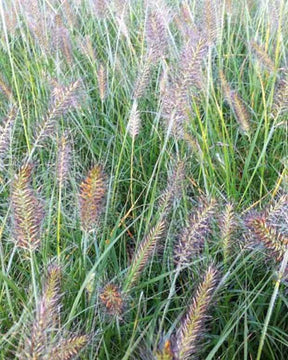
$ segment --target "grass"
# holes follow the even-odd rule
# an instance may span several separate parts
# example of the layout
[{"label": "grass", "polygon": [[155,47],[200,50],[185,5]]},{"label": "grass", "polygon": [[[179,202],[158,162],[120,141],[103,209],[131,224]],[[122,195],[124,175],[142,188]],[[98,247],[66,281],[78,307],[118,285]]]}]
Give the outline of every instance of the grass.
[{"label": "grass", "polygon": [[0,323],[0,359],[153,359],[157,360],[216,359],[285,360],[288,345],[287,280],[288,221],[287,216],[287,125],[288,103],[287,27],[285,23],[288,9],[286,0],[200,1],[97,1],[55,0],[23,1],[0,1],[1,34],[0,53]]}]

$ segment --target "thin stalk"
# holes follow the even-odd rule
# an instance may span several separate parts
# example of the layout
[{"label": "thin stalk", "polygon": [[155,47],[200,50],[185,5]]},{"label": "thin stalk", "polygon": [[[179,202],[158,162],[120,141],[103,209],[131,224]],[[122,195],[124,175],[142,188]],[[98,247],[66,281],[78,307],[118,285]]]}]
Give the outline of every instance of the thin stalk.
[{"label": "thin stalk", "polygon": [[62,190],[62,183],[60,182],[59,184],[58,199],[57,217],[57,253],[58,261],[60,261],[61,250],[60,245],[60,239],[61,221],[61,208]]}]

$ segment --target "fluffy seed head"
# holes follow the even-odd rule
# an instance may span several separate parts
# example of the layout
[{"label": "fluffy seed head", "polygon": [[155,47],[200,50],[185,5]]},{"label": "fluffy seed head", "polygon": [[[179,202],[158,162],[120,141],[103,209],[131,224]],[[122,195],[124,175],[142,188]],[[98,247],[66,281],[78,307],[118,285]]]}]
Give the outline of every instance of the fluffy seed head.
[{"label": "fluffy seed head", "polygon": [[32,165],[26,165],[20,169],[20,172],[16,175],[12,185],[11,194],[11,198],[14,230],[17,246],[25,249],[34,250],[40,245],[40,232],[44,214],[42,205],[34,192],[30,184]]},{"label": "fluffy seed head", "polygon": [[6,118],[0,125],[0,170],[2,166],[2,161],[3,161],[5,157],[9,147],[12,130],[13,127],[15,122],[17,112],[16,111],[15,107],[12,107],[9,112]]},{"label": "fluffy seed head", "polygon": [[103,64],[100,64],[97,74],[98,82],[99,95],[102,102],[105,100],[107,87],[107,81],[106,70]]},{"label": "fluffy seed head", "polygon": [[213,266],[210,266],[206,272],[203,281],[198,287],[195,295],[192,300],[192,302],[188,308],[187,312],[184,317],[180,326],[176,333],[176,342],[174,351],[176,359],[187,360],[189,359],[199,351],[199,342],[203,335],[205,322],[207,318],[207,312],[212,299],[217,282],[217,272]]},{"label": "fluffy seed head", "polygon": [[199,204],[196,210],[192,213],[190,217],[188,226],[183,230],[175,247],[175,260],[179,267],[183,265],[183,264],[188,263],[195,254],[199,254],[204,246],[205,238],[210,231],[210,223],[214,214],[215,214],[217,202],[213,199],[209,201],[205,199],[200,199]]},{"label": "fluffy seed head", "polygon": [[68,137],[67,133],[64,133],[59,140],[58,143],[57,162],[56,166],[57,170],[56,175],[57,173],[57,179],[60,185],[61,187],[67,178],[69,171],[69,167],[71,150],[71,146]]},{"label": "fluffy seed head", "polygon": [[136,99],[133,103],[129,118],[128,123],[128,131],[133,140],[139,133],[141,119],[140,118],[139,112],[137,108],[138,105]]},{"label": "fluffy seed head", "polygon": [[87,232],[92,231],[96,228],[103,206],[103,201],[105,194],[106,190],[105,179],[101,165],[95,165],[89,172],[87,176],[80,185],[80,196],[79,200],[80,206],[80,217],[81,221],[82,229]]},{"label": "fluffy seed head", "polygon": [[256,41],[252,41],[251,40],[250,45],[252,52],[255,56],[261,65],[267,69],[268,71],[272,73],[275,72],[275,65],[273,61],[269,56],[263,47],[259,45]]},{"label": "fluffy seed head", "polygon": [[54,360],[69,360],[77,358],[80,351],[86,346],[89,341],[89,337],[86,335],[75,335],[67,339],[62,339],[57,342],[57,344],[50,353],[49,355],[49,359]]},{"label": "fluffy seed head", "polygon": [[124,300],[123,295],[121,291],[117,285],[113,284],[107,284],[102,290],[99,296],[99,297],[107,312],[111,315],[118,316],[118,317],[122,315],[124,307]]}]

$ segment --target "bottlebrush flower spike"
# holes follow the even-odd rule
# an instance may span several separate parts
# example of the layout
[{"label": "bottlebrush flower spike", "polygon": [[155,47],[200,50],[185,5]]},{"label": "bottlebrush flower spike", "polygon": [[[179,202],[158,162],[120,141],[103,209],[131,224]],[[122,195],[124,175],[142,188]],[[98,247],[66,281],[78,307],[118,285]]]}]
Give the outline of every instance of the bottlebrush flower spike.
[{"label": "bottlebrush flower spike", "polygon": [[95,165],[89,172],[87,176],[84,181],[80,185],[80,197],[79,201],[80,205],[80,217],[81,221],[82,229],[87,232],[93,231],[96,227],[102,210],[103,205],[103,201],[105,194],[106,190],[105,179],[101,165]]},{"label": "bottlebrush flower spike", "polygon": [[134,88],[133,99],[138,99],[142,97],[145,93],[145,91],[149,83],[150,78],[151,66],[151,52],[146,58],[143,65],[142,69],[139,74],[136,81]]},{"label": "bottlebrush flower spike", "polygon": [[12,185],[11,193],[11,197],[13,220],[14,230],[17,246],[29,250],[34,250],[40,245],[40,232],[44,214],[42,205],[31,187],[30,182],[32,167],[31,165],[27,165],[22,167],[19,173],[15,178]]},{"label": "bottlebrush flower spike", "polygon": [[221,9],[221,5],[216,2],[218,1],[212,0],[204,0],[204,4],[202,6],[203,13],[202,20],[201,28],[204,35],[208,43],[211,45],[215,44],[217,42],[220,35],[221,30],[222,26],[221,21],[221,15],[219,9]]},{"label": "bottlebrush flower spike", "polygon": [[220,221],[221,237],[222,244],[223,250],[224,260],[226,263],[229,256],[229,252],[231,247],[231,239],[236,226],[236,222],[234,210],[233,206],[231,203],[227,203],[225,207],[224,211],[222,212]]},{"label": "bottlebrush flower spike", "polygon": [[231,89],[222,71],[220,71],[219,75],[224,95],[229,105],[234,112],[237,120],[243,132],[249,134],[250,130],[249,117],[250,117],[247,109],[243,101],[240,97],[237,92]]},{"label": "bottlebrush flower spike", "polygon": [[103,64],[100,64],[97,74],[98,82],[99,95],[102,102],[105,100],[107,87],[107,79],[106,70]]},{"label": "bottlebrush flower spike", "polygon": [[61,270],[59,266],[52,264],[48,269],[48,275],[44,285],[43,293],[37,304],[36,310],[35,321],[34,319],[31,335],[26,341],[27,351],[31,356],[29,359],[42,359],[47,353],[51,340],[51,330],[55,328],[58,319],[58,305],[60,297],[60,284]]},{"label": "bottlebrush flower spike", "polygon": [[207,41],[200,37],[197,41],[187,41],[187,42],[182,52],[180,59],[181,69],[180,67],[181,74],[180,79],[184,82],[184,86],[187,92],[189,89],[189,87],[193,86],[199,89],[203,89],[203,84],[205,84],[202,72],[202,64],[207,54],[208,50]]},{"label": "bottlebrush flower spike", "polygon": [[168,47],[168,37],[167,30],[164,18],[160,12],[156,10],[150,10],[147,21],[146,28],[146,39],[148,48],[153,55],[153,60],[157,61],[162,57],[166,55]]},{"label": "bottlebrush flower spike", "polygon": [[171,176],[169,173],[169,176],[166,189],[164,191],[161,195],[160,199],[159,200],[159,208],[164,217],[165,216],[169,210],[169,209],[172,205],[174,200],[178,198],[181,194],[182,186],[184,181],[185,175],[185,165],[184,161],[180,160],[178,160],[174,165],[173,169],[171,172]]},{"label": "bottlebrush flower spike", "polygon": [[108,1],[106,0],[93,0],[93,6],[96,16],[102,19],[105,18],[108,12]]},{"label": "bottlebrush flower spike", "polygon": [[196,293],[188,310],[182,321],[182,323],[176,333],[175,347],[173,350],[175,355],[175,359],[184,360],[188,360],[199,351],[199,342],[203,336],[205,322],[207,318],[207,312],[212,300],[217,283],[217,272],[212,265],[207,270],[202,282],[198,287]]},{"label": "bottlebrush flower spike", "polygon": [[117,285],[113,284],[107,284],[101,291],[99,297],[106,310],[108,314],[113,315],[119,317],[122,315],[124,307],[124,298],[122,293],[120,289]]},{"label": "bottlebrush flower spike", "polygon": [[69,170],[70,157],[71,151],[71,146],[68,137],[67,133],[64,133],[61,137],[58,142],[57,165],[56,164],[57,169],[57,179],[60,185],[61,187],[67,178]]},{"label": "bottlebrush flower spike", "polygon": [[128,125],[127,125],[129,133],[133,140],[139,133],[140,123],[141,121],[138,109],[137,108],[138,105],[136,99],[133,103],[129,118]]},{"label": "bottlebrush flower spike", "polygon": [[246,220],[246,224],[251,233],[255,238],[258,242],[262,243],[271,253],[271,257],[275,257],[276,261],[281,261],[283,258],[285,252],[288,248],[288,238],[283,235],[276,230],[273,226],[268,224],[265,216],[258,215],[254,216],[252,215]]},{"label": "bottlebrush flower spike", "polygon": [[16,111],[15,107],[12,107],[9,112],[6,118],[0,126],[0,169],[2,166],[2,162],[4,159],[9,147],[12,129],[14,125],[17,112]]},{"label": "bottlebrush flower spike", "polygon": [[56,119],[61,116],[66,114],[70,109],[75,108],[79,106],[80,96],[81,80],[79,79],[67,86],[63,86],[54,81],[54,86],[52,91],[51,96],[50,104],[48,112],[43,121],[37,129],[34,141],[33,147],[34,149],[48,136],[53,132],[55,124]]},{"label": "bottlebrush flower spike", "polygon": [[69,31],[64,25],[62,18],[58,13],[55,17],[55,33],[54,37],[55,41],[55,48],[62,53],[66,60],[68,64],[72,64],[72,48],[70,36]]},{"label": "bottlebrush flower spike", "polygon": [[285,69],[284,73],[282,77],[278,83],[277,86],[274,96],[274,98],[272,106],[272,115],[274,118],[278,116],[281,116],[288,112],[288,69]]},{"label": "bottlebrush flower spike", "polygon": [[272,73],[275,72],[275,65],[273,61],[269,56],[263,47],[259,45],[256,41],[251,41],[250,44],[251,50],[252,52],[258,60],[261,65],[265,67],[268,71]]},{"label": "bottlebrush flower spike", "polygon": [[62,339],[58,341],[56,345],[50,353],[49,355],[49,359],[52,360],[71,360],[77,358],[78,358],[79,352],[87,345],[89,341],[89,337],[86,335],[75,335],[67,339]]},{"label": "bottlebrush flower spike", "polygon": [[125,290],[129,289],[129,288],[133,287],[139,278],[146,265],[156,249],[160,239],[162,237],[165,230],[165,221],[161,220],[152,228],[144,238],[140,244],[132,259],[130,268],[127,276],[127,280]]},{"label": "bottlebrush flower spike", "polygon": [[217,204],[215,199],[208,201],[205,199],[200,199],[200,202],[196,211],[192,213],[190,217],[188,226],[184,229],[181,235],[175,248],[175,260],[178,266],[182,266],[184,264],[189,262],[192,257],[199,253],[202,249],[204,245],[205,237],[210,231],[210,224],[212,217],[215,213]]}]

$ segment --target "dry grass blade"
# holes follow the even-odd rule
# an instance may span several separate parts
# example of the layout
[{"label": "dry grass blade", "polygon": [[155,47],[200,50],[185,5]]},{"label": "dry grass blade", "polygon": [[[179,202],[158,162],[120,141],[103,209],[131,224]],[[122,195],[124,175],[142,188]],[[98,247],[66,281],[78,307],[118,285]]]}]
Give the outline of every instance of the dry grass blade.
[{"label": "dry grass blade", "polygon": [[176,337],[175,353],[176,357],[174,358],[181,360],[188,360],[199,351],[199,341],[203,335],[205,321],[207,317],[207,313],[217,282],[217,272],[211,265],[206,272],[205,276],[202,282],[198,287],[196,293],[179,329],[177,330]]},{"label": "dry grass blade", "polygon": [[30,184],[31,173],[32,169],[31,164],[26,166],[22,167],[19,173],[15,178],[12,185],[11,194],[12,212],[13,218],[14,232],[16,240],[16,245],[19,247],[31,250],[35,250],[40,244],[40,231],[43,218],[44,217],[43,208],[39,200],[36,196]]},{"label": "dry grass blade", "polygon": [[98,223],[99,217],[101,213],[103,205],[103,201],[105,194],[106,190],[105,179],[101,165],[95,165],[89,172],[87,176],[84,181],[80,185],[80,217],[81,221],[82,229],[87,232],[94,230]]},{"label": "dry grass blade", "polygon": [[157,247],[159,241],[163,234],[165,230],[165,221],[159,221],[148,233],[141,242],[138,249],[134,255],[132,260],[131,265],[129,272],[127,276],[127,285],[125,289],[130,288],[136,283],[141,274],[149,260],[152,255]]},{"label": "dry grass blade", "polygon": [[86,346],[90,338],[86,335],[75,335],[67,339],[63,339],[58,342],[58,343],[50,353],[49,355],[49,359],[52,360],[70,360],[76,358],[81,350]]}]

